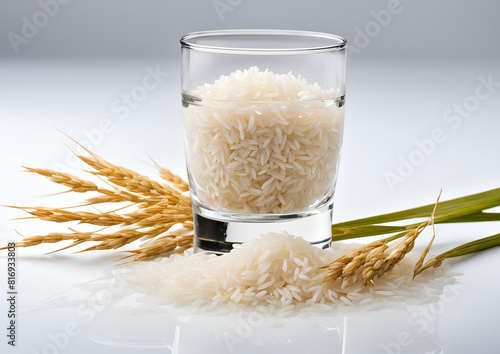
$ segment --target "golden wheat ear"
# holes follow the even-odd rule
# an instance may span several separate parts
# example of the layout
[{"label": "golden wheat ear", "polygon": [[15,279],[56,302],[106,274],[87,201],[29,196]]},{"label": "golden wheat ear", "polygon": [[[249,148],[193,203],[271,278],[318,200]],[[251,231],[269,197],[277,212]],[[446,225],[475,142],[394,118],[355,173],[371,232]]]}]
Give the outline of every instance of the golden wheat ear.
[{"label": "golden wheat ear", "polygon": [[[48,169],[24,167],[25,171],[42,176],[55,183],[70,188],[63,193],[90,193],[94,195],[76,206],[55,208],[7,206],[22,210],[31,216],[24,217],[58,223],[73,222],[95,226],[96,230],[92,232],[80,232],[71,228],[69,233],[55,233],[26,237],[15,245],[18,247],[29,247],[44,243],[72,242],[68,245],[53,252],[55,252],[90,242],[96,243],[80,251],[117,249],[139,240],[148,240],[148,242],[133,252],[133,259],[142,259],[182,252],[193,245],[192,221],[193,221],[190,197],[188,193],[188,184],[178,176],[155,163],[163,180],[170,184],[158,182],[127,168],[115,165],[87,149],[65,133],[64,134],[87,152],[89,156],[74,154],[92,169],[90,173],[109,187],[102,187],[97,183],[69,174]],[[95,212],[76,209],[96,205],[117,205],[111,211],[103,212],[95,208]],[[106,229],[115,226],[113,231]],[[183,225],[180,229],[175,225]],[[122,228],[116,232],[116,227]]]}]

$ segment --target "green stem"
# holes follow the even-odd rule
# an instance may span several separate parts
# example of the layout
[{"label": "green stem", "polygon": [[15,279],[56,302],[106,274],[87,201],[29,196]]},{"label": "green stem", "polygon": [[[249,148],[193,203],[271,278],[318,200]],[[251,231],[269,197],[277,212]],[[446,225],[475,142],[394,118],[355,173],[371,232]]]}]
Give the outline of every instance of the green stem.
[{"label": "green stem", "polygon": [[473,241],[464,244],[449,250],[439,255],[435,258],[443,259],[450,258],[467,255],[473,253],[481,251],[498,246],[500,246],[500,233],[494,235],[483,238]]},{"label": "green stem", "polygon": [[[431,259],[422,265],[417,263],[414,272],[414,277],[427,269],[432,267],[436,267],[440,266],[445,259],[450,258],[462,256],[485,250],[491,248],[495,247],[500,246],[500,233],[497,234],[469,242],[449,250]],[[425,251],[421,258],[425,257],[426,252]]]},{"label": "green stem", "polygon": [[[393,239],[400,237],[407,231],[417,227],[420,223],[412,223],[401,226],[395,226],[379,225],[386,223],[412,219],[426,217],[432,212],[435,204],[430,204],[425,206],[409,209],[403,211],[385,214],[334,224],[332,226],[332,241],[337,241],[356,238],[395,233],[400,233],[393,236]],[[481,222],[492,221],[500,221],[500,213],[485,213],[484,211],[495,207],[500,206],[500,188],[468,196],[454,199],[439,203],[436,210],[434,223],[444,223]]]}]

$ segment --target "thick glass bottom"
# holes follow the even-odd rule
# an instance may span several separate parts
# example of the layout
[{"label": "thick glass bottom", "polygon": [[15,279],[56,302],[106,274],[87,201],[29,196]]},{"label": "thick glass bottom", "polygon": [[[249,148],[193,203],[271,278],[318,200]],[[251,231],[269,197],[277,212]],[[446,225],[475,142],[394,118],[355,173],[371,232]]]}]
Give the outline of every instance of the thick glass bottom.
[{"label": "thick glass bottom", "polygon": [[281,232],[285,231],[292,235],[301,237],[318,247],[323,248],[329,247],[331,240],[331,233],[333,200],[314,210],[302,213],[288,214],[275,214],[255,215],[220,213],[206,209],[195,204],[193,208],[194,222],[194,246],[195,252],[206,252],[218,254],[226,253],[232,250],[234,244],[244,243],[262,234],[273,232]]}]

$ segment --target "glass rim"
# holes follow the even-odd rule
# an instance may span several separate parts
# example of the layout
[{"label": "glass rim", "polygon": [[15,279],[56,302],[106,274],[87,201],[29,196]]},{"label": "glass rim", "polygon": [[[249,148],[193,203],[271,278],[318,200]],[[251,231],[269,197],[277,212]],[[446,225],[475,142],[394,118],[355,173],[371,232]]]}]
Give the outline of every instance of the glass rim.
[{"label": "glass rim", "polygon": [[[238,54],[251,54],[255,55],[262,54],[301,54],[310,53],[339,51],[345,49],[348,40],[340,36],[321,32],[304,31],[298,30],[248,29],[246,30],[223,30],[201,31],[189,33],[181,37],[180,42],[182,48],[199,51],[215,53]],[[231,46],[211,45],[195,43],[194,40],[202,38],[220,38],[225,36],[254,36],[258,37],[273,36],[284,36],[300,38],[309,38],[322,39],[327,41],[331,41],[331,44],[305,46],[285,48],[260,48]]]}]

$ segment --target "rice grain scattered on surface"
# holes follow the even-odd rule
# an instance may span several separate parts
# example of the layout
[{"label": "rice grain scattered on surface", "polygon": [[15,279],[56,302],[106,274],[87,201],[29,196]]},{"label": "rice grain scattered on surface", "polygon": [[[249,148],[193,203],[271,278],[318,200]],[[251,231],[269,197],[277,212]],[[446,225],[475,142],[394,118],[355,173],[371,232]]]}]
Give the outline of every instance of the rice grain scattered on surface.
[{"label": "rice grain scattered on surface", "polygon": [[413,269],[416,257],[410,254],[395,266],[393,270],[376,279],[375,284],[365,286],[361,278],[355,282],[346,287],[341,279],[323,284],[323,279],[327,270],[322,267],[360,245],[349,244],[333,244],[334,248],[323,250],[316,247],[301,238],[292,236],[286,233],[269,233],[244,244],[238,245],[229,253],[221,256],[197,254],[187,251],[182,255],[175,255],[154,261],[136,263],[131,266],[131,272],[127,273],[128,282],[137,286],[139,292],[149,295],[161,295],[168,304],[193,307],[204,312],[223,309],[233,310],[243,306],[270,308],[279,312],[287,312],[295,310],[305,311],[319,309],[342,310],[351,309],[362,305],[369,309],[379,309],[389,304],[421,304],[435,300],[437,295],[442,293],[446,285],[452,284],[457,280],[442,269],[434,269],[413,280]]}]

